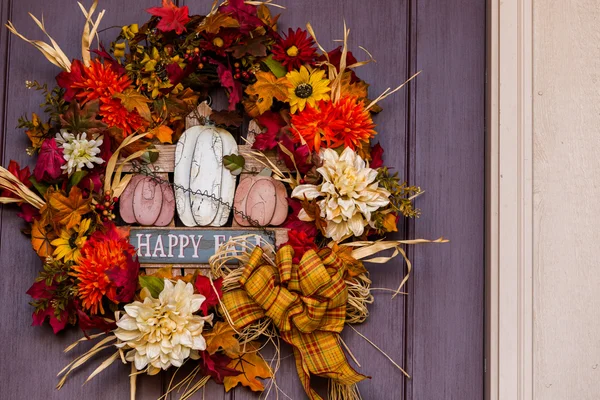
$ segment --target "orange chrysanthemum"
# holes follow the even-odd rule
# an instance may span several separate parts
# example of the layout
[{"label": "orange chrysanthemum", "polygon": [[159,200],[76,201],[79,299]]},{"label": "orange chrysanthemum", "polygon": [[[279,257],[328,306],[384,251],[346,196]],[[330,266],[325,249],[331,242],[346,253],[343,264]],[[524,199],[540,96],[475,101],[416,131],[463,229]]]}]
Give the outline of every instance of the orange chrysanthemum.
[{"label": "orange chrysanthemum", "polygon": [[293,115],[291,121],[293,127],[292,131],[296,141],[300,143],[306,143],[312,151],[319,151],[320,147],[335,148],[342,146],[348,147],[354,150],[360,147],[376,135],[375,127],[369,111],[365,109],[364,101],[357,101],[357,97],[343,97],[336,103],[326,100],[318,102],[316,107],[307,106],[303,111]]},{"label": "orange chrysanthemum", "polygon": [[127,261],[126,252],[133,256],[135,252],[135,248],[117,230],[115,226],[111,225],[106,233],[96,232],[86,243],[81,251],[81,256],[74,267],[72,275],[78,279],[78,294],[84,308],[92,314],[97,314],[99,309],[103,314],[105,312],[102,303],[104,295],[116,304],[117,287],[109,277],[107,273],[116,268],[127,269]]},{"label": "orange chrysanthemum", "polygon": [[100,110],[99,114],[108,126],[116,127],[123,130],[125,137],[134,131],[143,128],[147,126],[147,122],[142,118],[136,110],[128,111],[123,105],[120,100],[113,97],[114,93],[121,93],[133,83],[126,75],[119,74],[109,65],[97,60],[91,62],[89,67],[84,67],[81,75],[81,79],[73,83],[71,87],[79,92],[74,96],[83,105],[89,101],[98,99],[100,103]]}]

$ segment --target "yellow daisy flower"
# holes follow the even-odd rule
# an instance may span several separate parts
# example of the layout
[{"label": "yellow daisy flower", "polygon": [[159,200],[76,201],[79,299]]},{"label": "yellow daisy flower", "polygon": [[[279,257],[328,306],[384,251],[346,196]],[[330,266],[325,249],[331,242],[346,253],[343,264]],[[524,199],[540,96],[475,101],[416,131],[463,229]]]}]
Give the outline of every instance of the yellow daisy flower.
[{"label": "yellow daisy flower", "polygon": [[316,70],[310,71],[303,65],[299,71],[295,70],[289,72],[286,77],[292,86],[288,89],[288,100],[290,104],[292,113],[299,111],[303,111],[307,103],[314,108],[318,101],[325,100],[329,100],[330,84],[329,80],[325,78],[325,70]]},{"label": "yellow daisy flower", "polygon": [[77,228],[73,229],[66,229],[62,230],[58,238],[52,241],[51,244],[56,247],[53,255],[58,259],[62,259],[66,262],[71,261],[77,262],[81,255],[80,251],[87,239],[86,233],[89,229],[91,223],[91,219],[83,219]]}]

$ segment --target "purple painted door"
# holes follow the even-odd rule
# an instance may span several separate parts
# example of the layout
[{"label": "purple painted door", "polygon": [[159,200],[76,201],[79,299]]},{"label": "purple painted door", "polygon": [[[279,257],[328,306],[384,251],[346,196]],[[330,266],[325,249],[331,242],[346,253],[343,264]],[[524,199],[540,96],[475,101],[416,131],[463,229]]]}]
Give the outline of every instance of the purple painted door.
[{"label": "purple painted door", "polygon": [[[410,87],[383,102],[384,112],[376,118],[380,141],[385,150],[386,164],[392,165],[413,184],[419,185],[427,191],[417,202],[424,216],[406,224],[398,236],[432,238],[443,235],[452,240],[450,244],[421,246],[408,250],[415,267],[408,288],[408,296],[391,300],[388,292],[378,292],[367,323],[356,328],[380,346],[413,376],[409,381],[380,354],[351,330],[343,336],[362,366],[360,371],[373,377],[359,385],[364,400],[405,399],[409,400],[476,399],[483,398],[484,210],[484,126],[485,2],[480,0],[278,0],[288,8],[280,22],[283,29],[312,24],[321,43],[329,49],[337,45],[330,40],[341,38],[344,18],[351,29],[351,47],[358,56],[360,44],[369,50],[378,62],[358,70],[362,78],[371,83],[372,95],[397,85],[419,69],[424,71]],[[95,367],[94,363],[72,378],[60,392],[54,391],[55,375],[71,358],[61,350],[81,335],[76,330],[54,337],[49,327],[30,328],[30,311],[26,292],[41,265],[25,237],[18,233],[21,224],[12,209],[1,209],[0,260],[3,278],[0,282],[0,355],[0,385],[4,397],[18,399],[129,399],[128,367],[115,364],[82,388],[85,377]],[[5,56],[0,65],[0,109],[2,165],[6,166],[11,158],[28,165],[26,136],[15,128],[19,116],[36,110],[42,98],[25,88],[25,80],[53,83],[57,70],[38,53],[3,29],[0,33],[0,53]],[[12,20],[20,31],[42,38],[26,13],[43,14],[49,31],[67,54],[77,57],[83,19],[73,0],[3,0],[0,4],[0,21]],[[103,27],[118,26],[147,19],[143,9],[155,5],[159,0],[103,0],[100,6],[107,9]],[[293,400],[305,399],[291,356],[284,359],[278,380],[283,392]],[[371,267],[374,287],[395,288],[405,267],[399,260],[385,265]],[[168,382],[164,378],[139,378],[138,399],[157,399]],[[204,393],[206,399],[253,399],[258,397],[242,389],[226,395],[221,388],[210,384]],[[192,14],[208,12],[212,1],[179,0],[179,5],[188,5]],[[101,33],[101,40],[108,42],[119,32],[114,29]]]}]

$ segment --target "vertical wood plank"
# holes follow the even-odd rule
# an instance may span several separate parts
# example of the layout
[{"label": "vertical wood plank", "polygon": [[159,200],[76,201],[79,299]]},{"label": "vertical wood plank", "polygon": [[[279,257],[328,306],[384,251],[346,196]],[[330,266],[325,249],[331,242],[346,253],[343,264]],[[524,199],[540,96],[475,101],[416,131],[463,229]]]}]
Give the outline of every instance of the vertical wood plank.
[{"label": "vertical wood plank", "polygon": [[411,181],[428,190],[416,203],[423,209],[423,216],[414,223],[414,237],[434,238],[443,235],[452,240],[448,245],[417,246],[412,251],[415,268],[410,287],[411,316],[407,333],[411,359],[409,366],[413,377],[407,384],[407,399],[475,399],[483,397],[483,347],[484,267],[483,237],[484,227],[484,100],[485,66],[485,2],[473,0],[456,0],[443,2],[428,0],[415,0],[414,5],[416,28],[416,68],[424,71],[415,84],[414,142],[411,146]]}]

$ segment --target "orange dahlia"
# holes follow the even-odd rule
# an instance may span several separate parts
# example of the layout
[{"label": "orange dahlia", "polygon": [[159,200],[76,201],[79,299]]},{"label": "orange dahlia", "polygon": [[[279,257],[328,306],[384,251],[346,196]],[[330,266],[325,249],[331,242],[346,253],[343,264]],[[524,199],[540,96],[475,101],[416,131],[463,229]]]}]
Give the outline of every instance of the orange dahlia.
[{"label": "orange dahlia", "polygon": [[321,147],[330,148],[336,148],[342,146],[355,150],[361,147],[363,143],[368,143],[376,134],[370,112],[366,109],[363,101],[357,101],[357,97],[350,97],[346,96],[335,103],[325,100],[319,101],[315,107],[307,106],[304,110],[292,116],[291,122],[293,127],[292,132],[297,143],[306,143],[312,151],[319,151]]},{"label": "orange dahlia", "polygon": [[78,91],[75,97],[83,105],[89,101],[98,99],[100,103],[100,110],[99,114],[107,125],[119,128],[123,130],[126,136],[136,130],[146,127],[147,123],[139,114],[136,110],[128,111],[119,99],[112,97],[116,93],[121,93],[133,83],[126,75],[120,74],[114,70],[111,66],[98,60],[93,60],[88,67],[84,67],[82,71],[81,78],[73,83],[70,87]]},{"label": "orange dahlia", "polygon": [[112,223],[105,232],[97,231],[87,241],[81,250],[81,255],[76,265],[72,267],[73,271],[72,275],[78,280],[78,296],[82,302],[82,306],[92,314],[97,314],[99,309],[103,314],[105,312],[102,303],[104,295],[114,303],[118,303],[117,296],[117,286],[107,275],[116,268],[124,270],[128,267],[127,254],[134,256],[135,248],[128,242],[127,238],[120,233]]}]

